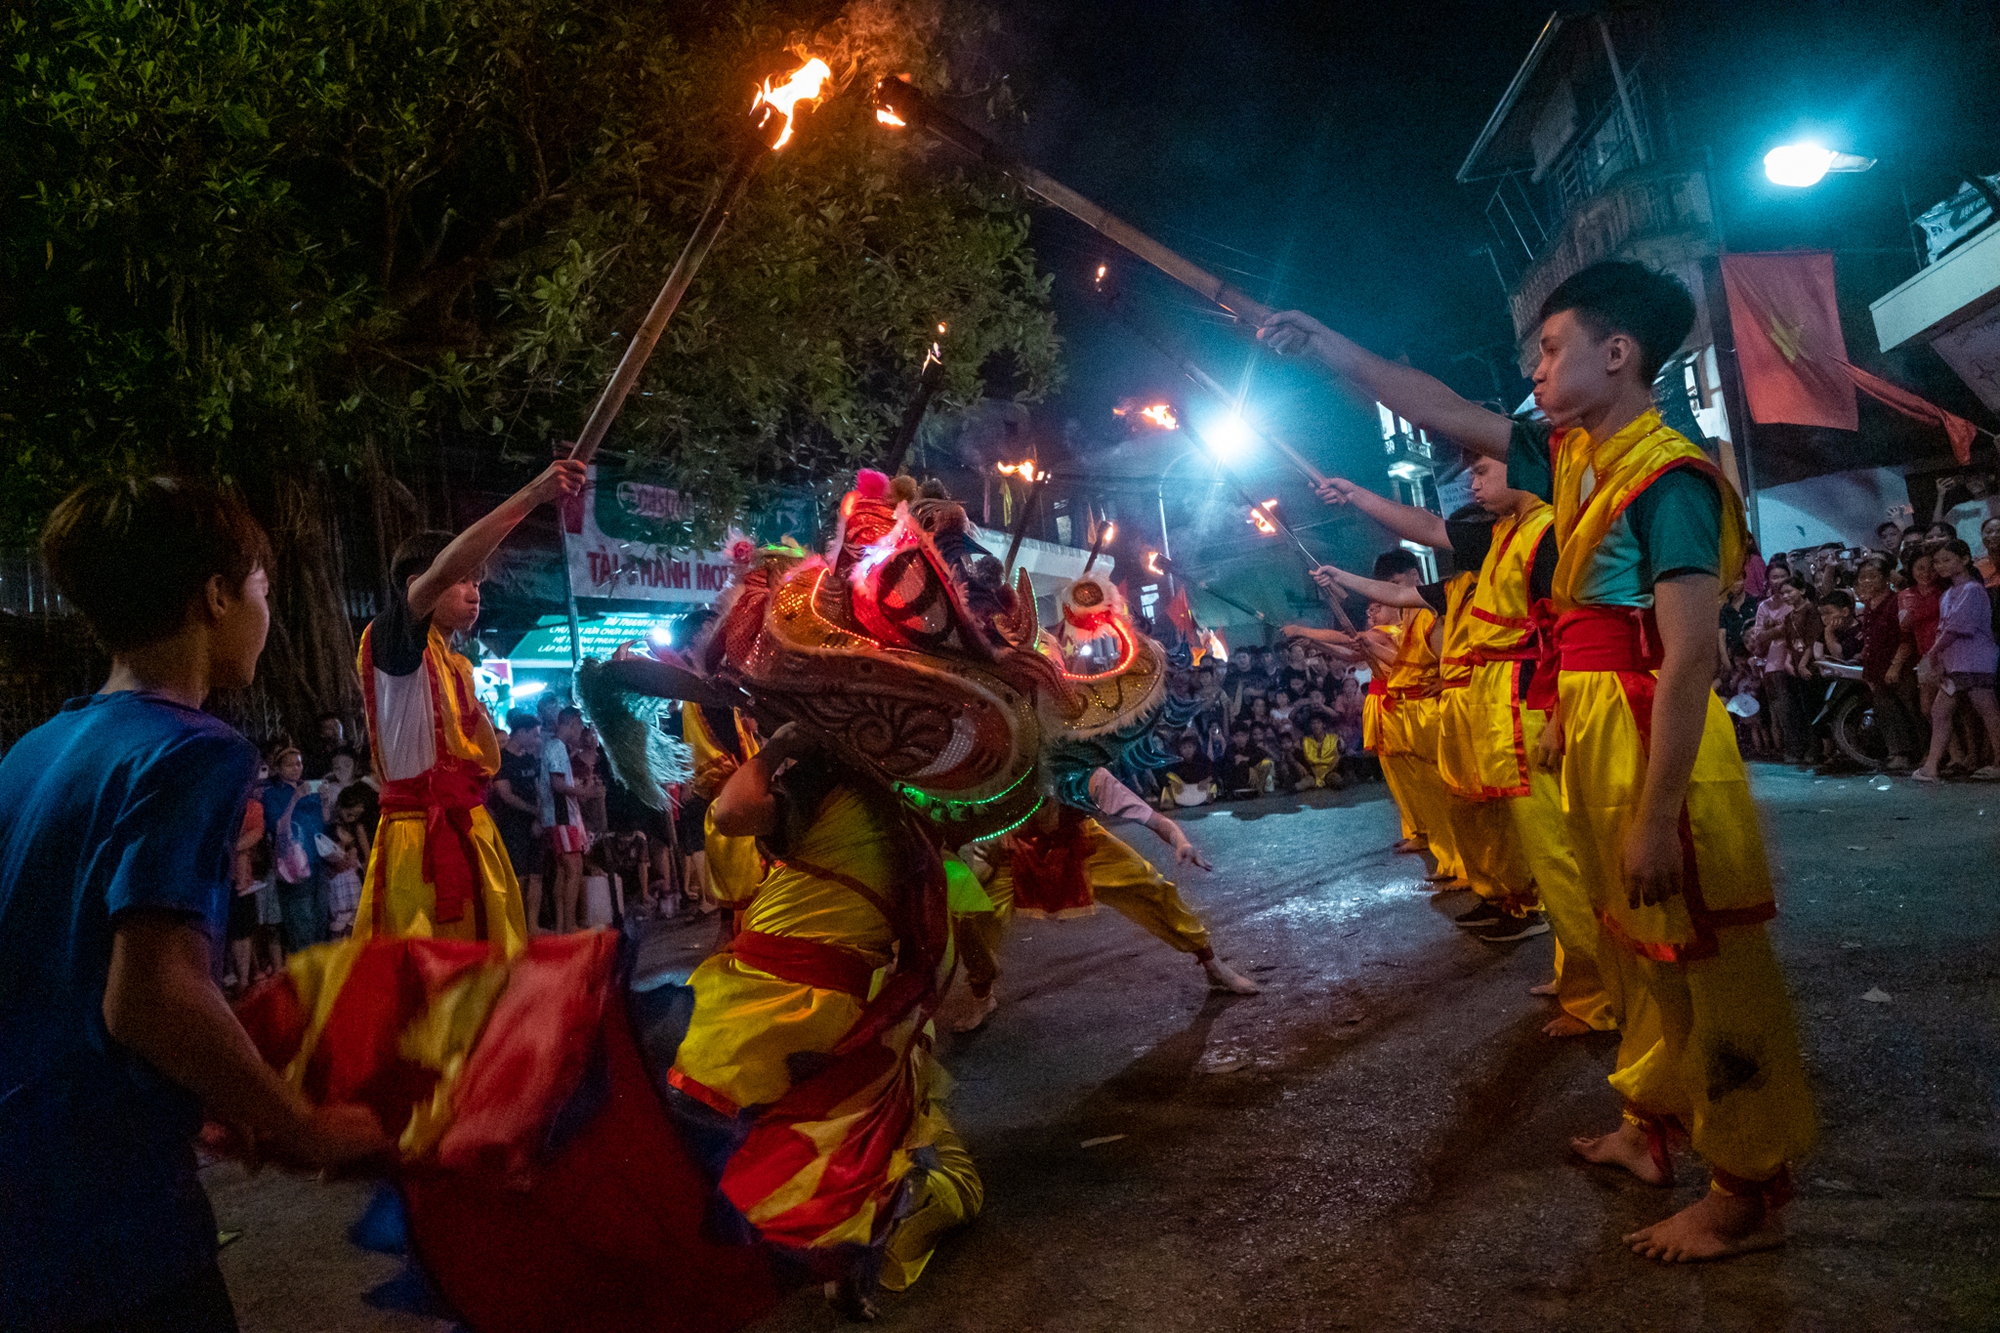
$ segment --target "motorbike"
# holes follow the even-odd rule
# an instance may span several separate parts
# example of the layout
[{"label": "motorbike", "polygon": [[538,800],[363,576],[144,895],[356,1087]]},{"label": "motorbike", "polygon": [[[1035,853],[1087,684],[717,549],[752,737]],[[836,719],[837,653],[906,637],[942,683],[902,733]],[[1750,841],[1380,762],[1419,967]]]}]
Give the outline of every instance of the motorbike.
[{"label": "motorbike", "polygon": [[1824,725],[1839,752],[1852,762],[1867,770],[1881,769],[1888,756],[1887,744],[1875,718],[1871,691],[1862,678],[1860,664],[1824,659],[1816,664],[1818,675],[1827,681],[1824,704],[1811,722],[1816,729]]}]

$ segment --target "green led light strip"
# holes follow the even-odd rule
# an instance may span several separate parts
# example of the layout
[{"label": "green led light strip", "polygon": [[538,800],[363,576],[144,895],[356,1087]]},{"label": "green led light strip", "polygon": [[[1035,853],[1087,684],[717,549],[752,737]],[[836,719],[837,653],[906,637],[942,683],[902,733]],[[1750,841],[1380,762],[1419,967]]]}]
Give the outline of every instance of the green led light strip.
[{"label": "green led light strip", "polygon": [[916,807],[927,811],[934,807],[945,807],[947,814],[943,817],[961,821],[966,816],[948,813],[953,810],[983,807],[1003,800],[1012,795],[1035,772],[1032,767],[1012,784],[1001,792],[992,797],[966,801],[959,801],[933,796],[906,784],[898,784],[897,790]]}]

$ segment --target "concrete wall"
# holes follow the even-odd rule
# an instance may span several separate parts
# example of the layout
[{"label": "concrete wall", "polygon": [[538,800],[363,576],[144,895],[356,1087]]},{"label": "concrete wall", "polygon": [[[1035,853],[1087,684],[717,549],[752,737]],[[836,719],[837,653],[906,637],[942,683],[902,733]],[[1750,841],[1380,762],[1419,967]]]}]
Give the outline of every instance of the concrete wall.
[{"label": "concrete wall", "polygon": [[[1837,541],[1847,545],[1872,543],[1875,528],[1889,517],[1891,508],[1909,506],[1908,488],[1900,474],[1889,468],[1872,468],[1836,473],[1760,490],[1757,497],[1761,549],[1768,554]],[[1899,520],[1907,524],[1908,518],[1898,513]]]},{"label": "concrete wall", "polygon": [[[1760,548],[1768,554],[1837,541],[1850,545],[1872,543],[1875,528],[1896,510],[1895,517],[1907,527],[1911,522],[1909,489],[1903,477],[1891,468],[1870,468],[1826,475],[1759,491]],[[1987,517],[2000,512],[2000,496],[1959,502],[1945,516],[1977,554],[1982,550],[1978,529]],[[1928,524],[1930,513],[1916,516],[1916,521]]]}]

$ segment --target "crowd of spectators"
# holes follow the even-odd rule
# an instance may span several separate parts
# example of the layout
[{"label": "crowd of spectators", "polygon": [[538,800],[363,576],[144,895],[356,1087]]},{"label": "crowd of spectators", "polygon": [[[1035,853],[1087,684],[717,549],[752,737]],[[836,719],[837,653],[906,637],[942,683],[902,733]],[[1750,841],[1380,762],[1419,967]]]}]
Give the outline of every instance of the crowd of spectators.
[{"label": "crowd of spectators", "polygon": [[1157,741],[1172,760],[1163,770],[1135,766],[1118,776],[1161,808],[1197,805],[1220,799],[1244,799],[1276,793],[1338,788],[1356,779],[1380,774],[1362,747],[1363,686],[1353,669],[1295,643],[1282,648],[1241,647],[1222,662],[1210,657],[1170,673],[1167,689],[1172,701]]},{"label": "crowd of spectators", "polygon": [[[1745,754],[1835,773],[1876,766],[1924,782],[1957,777],[2000,780],[2000,714],[1995,705],[1996,630],[2000,630],[2000,516],[1983,523],[1979,559],[1947,523],[1906,529],[1893,521],[1881,524],[1869,546],[1844,547],[1836,543],[1775,555],[1727,591],[1720,616],[1718,691],[1731,700]],[[1843,689],[1865,689],[1882,755],[1855,754],[1840,745],[1830,726]]]},{"label": "crowd of spectators", "polygon": [[[628,910],[666,916],[680,909],[713,911],[688,863],[686,840],[676,835],[675,812],[687,813],[688,794],[669,788],[667,812],[654,811],[615,781],[597,738],[576,710],[547,694],[537,711],[518,709],[506,714],[500,763],[486,802],[522,890],[531,933],[571,931],[620,921]],[[365,746],[350,743],[343,720],[328,713],[309,751],[282,735],[268,744],[237,843],[226,980],[232,993],[281,968],[287,953],[351,934],[380,814],[378,782],[369,770]],[[696,811],[693,848],[699,848],[700,812]]]}]

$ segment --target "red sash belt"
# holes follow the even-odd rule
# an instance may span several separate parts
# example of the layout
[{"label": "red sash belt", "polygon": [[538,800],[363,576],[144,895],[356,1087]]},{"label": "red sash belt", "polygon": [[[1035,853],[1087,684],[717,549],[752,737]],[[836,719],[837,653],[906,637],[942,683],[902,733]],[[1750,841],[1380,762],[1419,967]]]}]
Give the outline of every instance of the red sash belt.
[{"label": "red sash belt", "polygon": [[1636,673],[1657,671],[1663,657],[1653,612],[1629,607],[1584,607],[1562,613],[1556,621],[1555,631],[1561,670],[1568,672],[1606,671]]},{"label": "red sash belt", "polygon": [[380,795],[381,814],[420,813],[426,817],[423,875],[434,888],[436,921],[445,922],[459,921],[478,888],[478,857],[472,834],[472,812],[483,804],[489,780],[479,771],[443,762],[417,777],[383,782]]},{"label": "red sash belt", "polygon": [[1057,828],[1039,836],[1020,829],[1010,837],[1015,908],[1052,916],[1083,911],[1094,905],[1094,894],[1086,866],[1094,849],[1082,833],[1087,816],[1070,806],[1059,806]]},{"label": "red sash belt", "polygon": [[864,1000],[868,997],[877,966],[864,955],[845,947],[809,939],[748,930],[737,933],[726,951],[743,964],[797,985],[842,992]]}]

